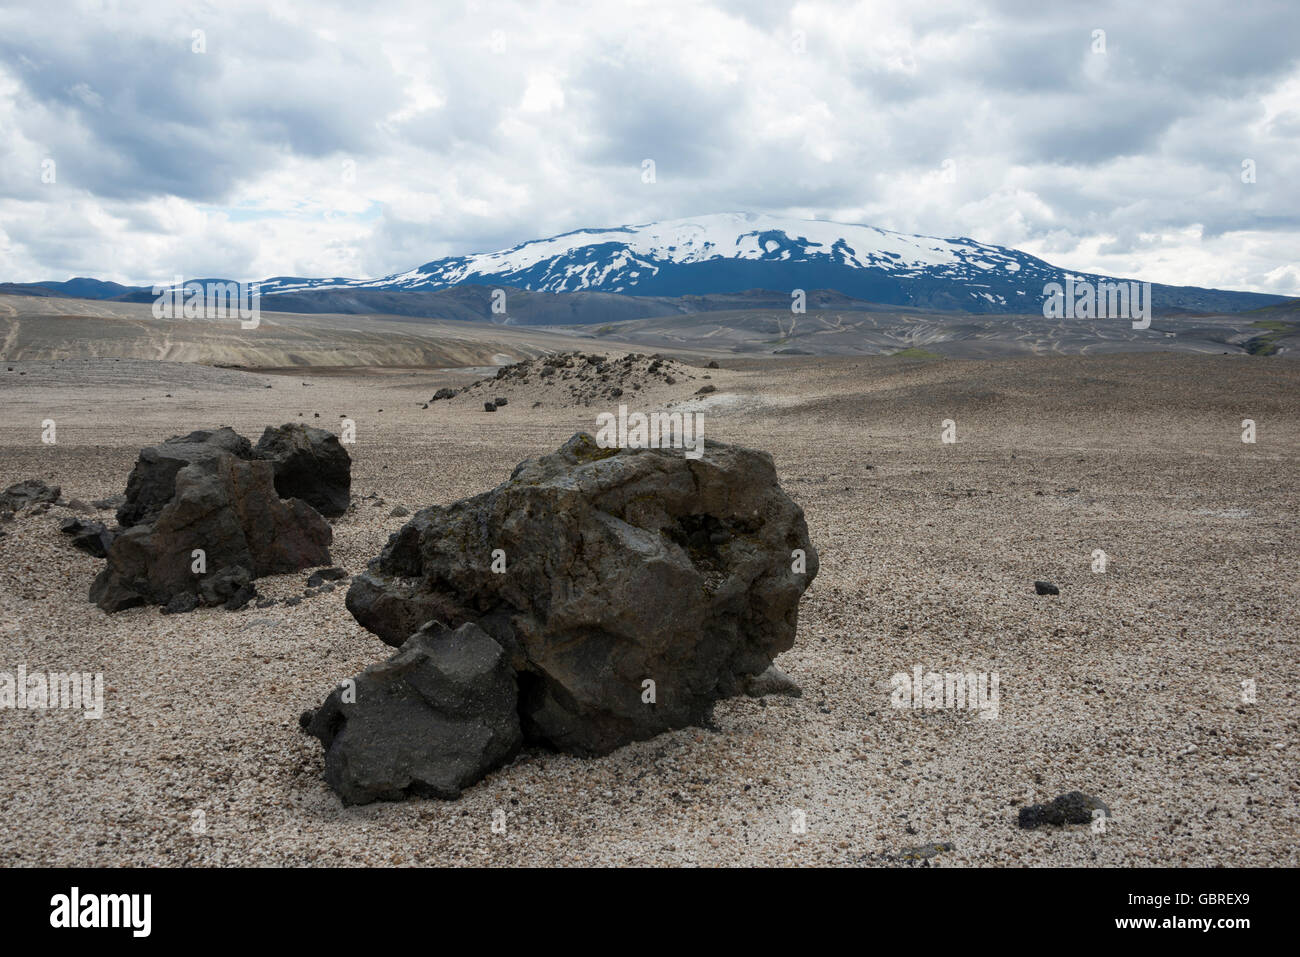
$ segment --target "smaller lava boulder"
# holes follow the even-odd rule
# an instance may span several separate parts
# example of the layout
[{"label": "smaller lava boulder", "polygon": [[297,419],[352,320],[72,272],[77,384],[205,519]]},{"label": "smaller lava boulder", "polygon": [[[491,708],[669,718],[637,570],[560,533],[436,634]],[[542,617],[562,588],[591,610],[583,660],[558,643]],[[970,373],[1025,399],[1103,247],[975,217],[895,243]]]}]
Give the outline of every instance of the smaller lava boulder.
[{"label": "smaller lava boulder", "polygon": [[421,796],[455,799],[467,787],[512,758],[522,744],[515,675],[500,644],[471,622],[452,632],[431,621],[411,636],[390,660],[372,666],[334,690],[319,709],[305,713],[299,721],[305,731],[317,737],[325,748],[325,779],[346,805]]}]

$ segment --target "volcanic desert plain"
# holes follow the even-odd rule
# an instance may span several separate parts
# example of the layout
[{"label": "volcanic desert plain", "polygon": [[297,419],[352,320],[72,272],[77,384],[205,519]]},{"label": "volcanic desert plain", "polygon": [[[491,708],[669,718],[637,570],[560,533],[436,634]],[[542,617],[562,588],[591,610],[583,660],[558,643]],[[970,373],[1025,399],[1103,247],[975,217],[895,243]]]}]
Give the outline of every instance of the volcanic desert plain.
[{"label": "volcanic desert plain", "polygon": [[[352,418],[352,508],[334,523],[333,562],[357,574],[407,519],[391,512],[452,502],[502,483],[519,461],[552,451],[622,402],[703,413],[705,438],[769,451],[784,489],[803,508],[821,570],[801,601],[796,645],[775,661],[803,694],[720,701],[711,728],[685,728],[590,759],[529,748],[453,801],[421,799],[344,808],[322,778],[321,744],[298,727],[337,682],[392,653],[344,608],[345,587],[303,595],[305,572],[257,580],[271,607],[164,615],[152,605],[107,615],[86,598],[101,561],[74,549],[57,527],[81,507],[110,523],[112,510],[62,504],[0,524],[0,631],[10,658],[47,671],[103,671],[106,693],[102,721],[69,710],[8,715],[0,742],[0,859],[19,865],[1006,865],[1286,865],[1300,864],[1300,756],[1296,751],[1300,685],[1300,366],[1291,355],[1247,356],[1238,346],[1154,333],[1125,353],[1103,336],[1054,349],[1051,331],[973,337],[965,353],[939,333],[907,341],[924,322],[898,318],[897,354],[772,355],[738,347],[739,333],[673,342],[655,325],[597,337],[568,330],[355,317],[265,315],[258,330],[150,321],[147,308],[0,296],[0,486],[38,477],[82,504],[120,494],[140,448],[197,429],[229,425],[255,440],[265,426],[299,422],[332,430]],[[561,352],[664,353],[677,381],[639,377],[619,401],[574,398],[563,383],[494,386],[431,403],[433,392],[492,376],[494,365]],[[997,673],[999,714],[892,707],[891,677],[914,668]],[[1019,829],[1018,810],[1075,789],[1099,797],[1113,812],[1102,827]],[[509,405],[485,413],[483,392],[509,397]],[[44,421],[57,423],[57,443],[42,442]],[[1036,595],[1035,580],[1054,582],[1060,594]]]}]

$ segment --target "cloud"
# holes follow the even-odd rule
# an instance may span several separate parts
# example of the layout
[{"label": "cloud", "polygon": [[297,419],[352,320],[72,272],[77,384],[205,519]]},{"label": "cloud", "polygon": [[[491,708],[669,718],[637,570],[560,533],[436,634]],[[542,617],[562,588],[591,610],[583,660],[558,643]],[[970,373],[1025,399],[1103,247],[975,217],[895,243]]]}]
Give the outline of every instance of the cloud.
[{"label": "cloud", "polygon": [[[1016,246],[1067,267],[1166,282],[1299,294],[1300,56],[1293,43],[1300,21],[1295,5],[1194,2],[1171,8],[1103,3],[1077,9],[1013,0],[920,8],[905,2],[636,2],[302,3],[137,3],[103,0],[0,9],[0,279],[24,281],[87,275],[141,284],[166,276],[385,275],[446,255],[485,251],[568,230],[739,209],[845,221]],[[653,183],[641,177],[645,159],[656,163]]]}]

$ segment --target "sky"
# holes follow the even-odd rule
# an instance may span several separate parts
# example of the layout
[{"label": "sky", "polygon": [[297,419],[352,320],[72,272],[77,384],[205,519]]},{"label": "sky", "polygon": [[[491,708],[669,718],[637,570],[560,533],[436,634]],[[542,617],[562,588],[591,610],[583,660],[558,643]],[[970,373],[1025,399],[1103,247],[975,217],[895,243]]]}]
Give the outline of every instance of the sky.
[{"label": "sky", "polygon": [[0,281],[42,281],[87,276],[144,286],[173,278],[380,277],[449,255],[490,251],[567,231],[734,211],[848,222],[1015,247],[1067,268],[1149,281],[1298,295],[1300,284],[1300,2],[951,3],[604,0],[600,2],[167,2],[7,0],[0,10]]}]

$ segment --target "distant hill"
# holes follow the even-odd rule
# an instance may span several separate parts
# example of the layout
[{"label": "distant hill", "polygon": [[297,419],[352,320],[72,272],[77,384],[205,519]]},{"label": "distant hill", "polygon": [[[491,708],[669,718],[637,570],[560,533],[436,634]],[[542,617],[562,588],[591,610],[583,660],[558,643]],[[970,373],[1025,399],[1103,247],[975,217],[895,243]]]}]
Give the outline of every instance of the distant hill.
[{"label": "distant hill", "polygon": [[151,291],[151,287],[132,287],[91,278],[80,277],[64,281],[49,281],[37,283],[0,283],[0,294],[39,295],[53,295],[74,298],[106,300],[115,299],[142,289],[147,293]]}]

